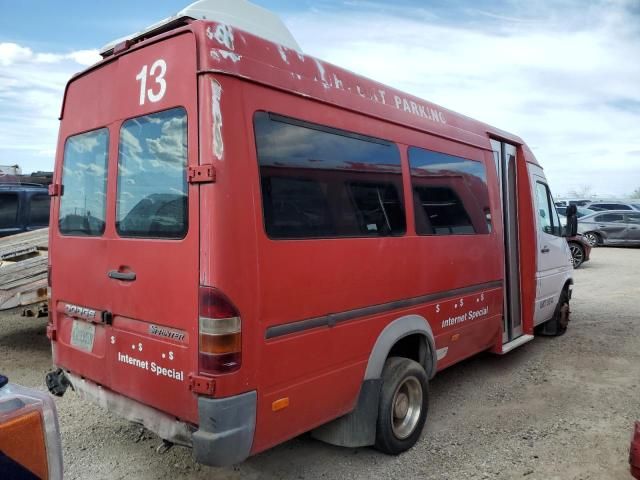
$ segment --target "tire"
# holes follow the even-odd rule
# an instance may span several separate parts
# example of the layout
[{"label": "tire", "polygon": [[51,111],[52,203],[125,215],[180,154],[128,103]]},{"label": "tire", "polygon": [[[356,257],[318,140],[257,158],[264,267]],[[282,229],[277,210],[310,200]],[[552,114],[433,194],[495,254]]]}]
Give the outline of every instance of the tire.
[{"label": "tire", "polygon": [[552,318],[538,327],[538,333],[549,336],[560,336],[566,333],[569,321],[570,313],[569,297],[566,289],[562,291],[562,292]]},{"label": "tire", "polygon": [[584,234],[584,236],[585,240],[589,243],[591,247],[596,247],[600,245],[601,241],[600,235],[594,232],[588,232]]},{"label": "tire", "polygon": [[578,269],[584,260],[585,252],[583,247],[577,243],[573,242],[569,242],[569,245],[572,257],[572,261],[574,269]]},{"label": "tire", "polygon": [[418,363],[410,359],[398,357],[390,357],[385,363],[382,374],[382,385],[381,389],[377,424],[375,448],[387,454],[397,455],[411,448],[419,439],[426,420],[428,408],[428,379],[424,368]]}]

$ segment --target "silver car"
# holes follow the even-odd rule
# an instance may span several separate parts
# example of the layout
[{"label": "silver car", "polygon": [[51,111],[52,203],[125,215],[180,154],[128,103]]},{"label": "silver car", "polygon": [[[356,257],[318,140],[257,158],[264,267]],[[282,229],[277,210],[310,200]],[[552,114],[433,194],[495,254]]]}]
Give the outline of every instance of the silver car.
[{"label": "silver car", "polygon": [[618,210],[597,212],[582,217],[578,219],[578,230],[592,246],[605,245],[640,245],[640,211]]}]

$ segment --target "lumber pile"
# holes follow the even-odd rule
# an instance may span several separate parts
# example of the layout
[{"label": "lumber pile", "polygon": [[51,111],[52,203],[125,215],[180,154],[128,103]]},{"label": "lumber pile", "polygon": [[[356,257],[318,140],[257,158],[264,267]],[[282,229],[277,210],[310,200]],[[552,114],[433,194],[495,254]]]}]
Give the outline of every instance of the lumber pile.
[{"label": "lumber pile", "polygon": [[48,229],[41,229],[33,231],[0,238],[0,311],[18,307],[25,307],[24,315],[35,316],[46,313],[47,291],[48,235]]}]

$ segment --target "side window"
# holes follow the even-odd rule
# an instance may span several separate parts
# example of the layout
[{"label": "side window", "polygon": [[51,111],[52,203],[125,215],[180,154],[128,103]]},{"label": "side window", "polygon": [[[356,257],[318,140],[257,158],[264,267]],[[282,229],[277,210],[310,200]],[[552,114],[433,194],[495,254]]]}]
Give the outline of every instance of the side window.
[{"label": "side window", "polygon": [[17,226],[18,209],[19,203],[17,194],[13,193],[0,193],[0,228],[9,228]]},{"label": "side window", "polygon": [[120,132],[116,212],[116,230],[121,237],[137,237],[179,239],[185,237],[187,230],[187,192],[187,113],[181,107],[128,120],[123,123]]},{"label": "side window", "polygon": [[485,166],[481,162],[430,151],[411,146],[408,151],[411,170],[412,191],[415,208],[416,232],[420,235],[485,234],[492,232],[491,216]]},{"label": "side window", "polygon": [[108,140],[109,136],[107,128],[97,130],[69,137],[65,143],[62,179],[64,190],[60,201],[59,222],[60,233],[68,235],[93,236],[99,236],[103,234],[105,227],[106,188],[107,174]]},{"label": "side window", "polygon": [[553,229],[552,228],[551,209],[549,203],[547,192],[547,187],[543,183],[537,182],[536,185],[536,202],[540,228],[544,233],[552,234]]},{"label": "side window", "polygon": [[616,214],[606,213],[608,214],[603,214],[595,217],[595,222],[612,223],[624,223],[624,218],[622,214]]},{"label": "side window", "polygon": [[31,197],[29,208],[29,222],[31,226],[45,226],[49,224],[50,202],[50,197],[45,194],[36,194]]},{"label": "side window", "polygon": [[265,232],[272,239],[292,239],[342,237],[392,236],[404,234],[406,228],[399,149],[390,142],[264,112],[256,112],[254,122],[262,195]]},{"label": "side window", "polygon": [[562,236],[563,232],[563,227],[561,223],[552,198],[551,194],[547,185],[541,182],[536,182],[536,200],[540,229],[544,232],[551,235]]},{"label": "side window", "polygon": [[631,214],[626,214],[626,223],[639,224],[640,224],[640,213],[635,213]]}]

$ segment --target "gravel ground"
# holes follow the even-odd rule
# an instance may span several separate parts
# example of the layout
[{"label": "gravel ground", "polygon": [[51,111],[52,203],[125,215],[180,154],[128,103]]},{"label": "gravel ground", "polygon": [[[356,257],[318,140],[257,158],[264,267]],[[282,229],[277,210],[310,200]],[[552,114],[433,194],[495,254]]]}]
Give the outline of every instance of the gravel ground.
[{"label": "gravel ground", "polygon": [[[635,303],[640,293],[640,249],[596,248],[591,260],[576,271],[571,324],[567,335],[557,338],[539,338],[503,357],[483,354],[441,372],[431,383],[431,406],[424,435],[414,449],[398,457],[385,456],[371,449],[346,449],[328,446],[303,435],[232,468],[213,469],[195,464],[188,449],[176,447],[161,455],[155,450],[162,443],[156,436],[78,399],[72,391],[57,401],[63,440],[66,479],[155,479],[159,478],[256,479],[369,479],[373,478],[478,479],[628,479],[628,450],[633,421],[640,417],[640,322]],[[44,390],[43,377],[50,369],[50,349],[45,333],[45,319],[22,318],[14,312],[0,315],[0,370],[14,382]]]}]

